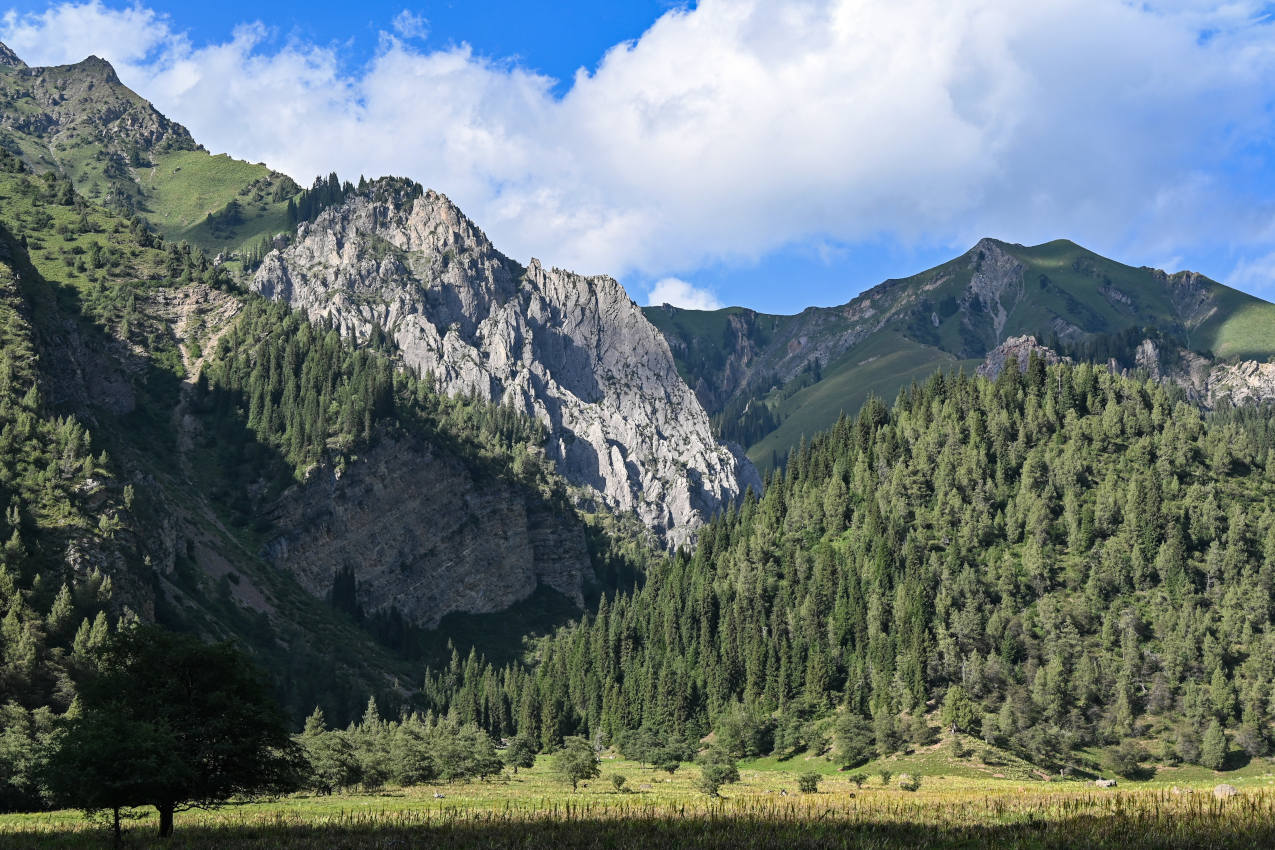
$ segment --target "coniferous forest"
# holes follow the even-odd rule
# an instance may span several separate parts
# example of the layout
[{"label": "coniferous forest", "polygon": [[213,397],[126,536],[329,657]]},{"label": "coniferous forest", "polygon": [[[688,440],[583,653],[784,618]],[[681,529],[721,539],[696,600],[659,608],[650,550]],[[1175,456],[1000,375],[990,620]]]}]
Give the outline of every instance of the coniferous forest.
[{"label": "coniferous forest", "polygon": [[535,665],[496,669],[473,657],[427,673],[426,692],[434,707],[502,734],[526,734],[548,749],[570,733],[599,736],[603,741],[696,740],[713,730],[741,756],[839,747],[847,764],[933,740],[939,725],[1013,749],[1042,767],[1066,766],[1076,749],[1151,737],[1165,760],[1221,767],[1230,749],[1266,754],[1275,696],[1275,634],[1271,627],[1275,540],[1268,418],[1248,410],[1203,415],[1173,390],[1088,365],[1047,367],[1034,357],[1025,375],[1009,368],[994,382],[944,372],[903,392],[892,407],[876,399],[800,449],[764,490],[706,527],[696,548],[653,566],[641,591],[604,600],[595,613],[541,643]]}]

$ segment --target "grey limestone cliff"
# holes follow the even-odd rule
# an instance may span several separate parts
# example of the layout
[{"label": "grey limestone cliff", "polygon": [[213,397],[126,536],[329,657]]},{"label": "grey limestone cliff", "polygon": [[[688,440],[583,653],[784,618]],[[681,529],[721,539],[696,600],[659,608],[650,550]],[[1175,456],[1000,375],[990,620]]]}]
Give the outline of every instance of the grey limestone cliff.
[{"label": "grey limestone cliff", "polygon": [[1148,339],[1142,341],[1135,352],[1135,365],[1156,380],[1176,383],[1184,389],[1189,399],[1207,408],[1229,405],[1259,404],[1275,400],[1275,363],[1244,360],[1232,362],[1211,359],[1183,348],[1159,345]]},{"label": "grey limestone cliff", "polygon": [[284,531],[268,545],[265,554],[272,564],[289,570],[308,591],[321,598],[333,589],[334,576],[348,568],[357,578],[359,603],[368,611],[398,610],[407,621],[433,628],[447,612],[498,612],[529,596],[541,584],[583,604],[582,589],[591,571],[583,525],[571,511],[555,511],[553,503],[501,480],[480,480],[457,459],[423,444],[384,439],[362,458],[342,471],[326,467],[282,496],[267,510],[272,527]]},{"label": "grey limestone cliff", "polygon": [[696,528],[720,507],[760,480],[749,462],[715,440],[705,410],[677,372],[667,344],[616,280],[544,268],[534,258],[526,268],[502,255],[446,197],[404,180],[380,180],[299,228],[292,245],[269,253],[251,281],[255,291],[306,311],[313,320],[328,320],[345,336],[365,340],[378,329],[389,335],[407,366],[432,374],[446,393],[468,393],[513,406],[546,423],[551,435],[545,451],[570,482],[592,489],[612,510],[631,511],[674,546],[690,541]]}]

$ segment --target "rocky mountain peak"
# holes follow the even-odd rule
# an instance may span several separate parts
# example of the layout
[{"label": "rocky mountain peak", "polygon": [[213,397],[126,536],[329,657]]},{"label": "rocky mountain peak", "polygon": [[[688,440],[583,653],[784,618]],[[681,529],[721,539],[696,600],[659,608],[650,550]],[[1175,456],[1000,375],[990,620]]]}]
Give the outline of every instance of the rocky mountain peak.
[{"label": "rocky mountain peak", "polygon": [[113,84],[122,84],[112,65],[106,60],[95,55],[91,55],[80,62],[70,67],[83,75]]},{"label": "rocky mountain peak", "polygon": [[6,45],[0,42],[0,67],[6,67],[22,69],[28,66]]},{"label": "rocky mountain peak", "polygon": [[444,196],[408,181],[378,180],[299,230],[293,245],[267,255],[251,284],[259,293],[333,322],[343,335],[365,340],[377,327],[393,339],[408,366],[433,375],[444,392],[471,394],[512,406],[544,422],[551,433],[546,452],[569,481],[588,489],[613,509],[633,512],[674,546],[686,543],[705,519],[750,486],[760,489],[760,479],[749,462],[715,440],[706,411],[678,375],[667,343],[613,278],[584,276],[531,261],[525,268],[496,250],[483,232]]},{"label": "rocky mountain peak", "polygon": [[1001,340],[1012,307],[1024,294],[1023,278],[1024,264],[1006,250],[1004,244],[996,240],[984,238],[969,252],[974,270],[968,289],[968,304],[977,299],[982,309],[992,320],[995,339]]}]

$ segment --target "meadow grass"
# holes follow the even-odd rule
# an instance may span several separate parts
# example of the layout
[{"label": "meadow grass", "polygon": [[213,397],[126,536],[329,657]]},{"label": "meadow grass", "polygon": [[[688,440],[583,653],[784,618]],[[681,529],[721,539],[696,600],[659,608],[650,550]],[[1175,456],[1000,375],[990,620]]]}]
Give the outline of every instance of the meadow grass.
[{"label": "meadow grass", "polygon": [[1211,340],[1205,340],[1218,357],[1266,359],[1275,351],[1275,341],[1270,330],[1275,319],[1275,305],[1267,304],[1251,299],[1254,303],[1239,308],[1218,325]]},{"label": "meadow grass", "polygon": [[[178,151],[156,155],[152,167],[137,170],[150,207],[150,219],[167,239],[188,241],[213,253],[226,248],[237,248],[260,237],[291,230],[286,217],[286,202],[254,202],[243,194],[246,186],[269,179],[272,172],[266,166],[237,160],[225,154],[211,155],[201,151]],[[231,235],[223,239],[214,235],[205,222],[207,215],[220,211],[232,200],[238,200],[243,207],[244,222],[231,229]]]},{"label": "meadow grass", "polygon": [[[389,790],[381,793],[290,797],[180,814],[174,838],[161,846],[180,848],[394,848],[419,847],[496,848],[758,847],[975,848],[1008,847],[1183,848],[1275,847],[1275,780],[1266,769],[1224,778],[1242,790],[1234,799],[1216,800],[1210,792],[1217,776],[1173,790],[1164,779],[1104,791],[1082,781],[997,780],[953,775],[922,775],[922,788],[912,793],[898,788],[898,773],[935,763],[933,754],[894,764],[894,778],[885,786],[869,764],[869,781],[859,788],[846,773],[825,774],[816,794],[798,793],[796,775],[822,759],[801,757],[779,766],[771,759],[744,764],[740,783],[726,786],[718,799],[693,790],[698,768],[687,764],[672,775],[617,758],[603,759],[602,775],[574,791],[554,779],[543,757],[534,768],[498,780]],[[105,825],[73,811],[0,816],[0,848],[84,848],[110,845]],[[126,847],[159,846],[153,810],[127,823]],[[625,791],[615,791],[609,777],[616,772],[629,779]]]}]

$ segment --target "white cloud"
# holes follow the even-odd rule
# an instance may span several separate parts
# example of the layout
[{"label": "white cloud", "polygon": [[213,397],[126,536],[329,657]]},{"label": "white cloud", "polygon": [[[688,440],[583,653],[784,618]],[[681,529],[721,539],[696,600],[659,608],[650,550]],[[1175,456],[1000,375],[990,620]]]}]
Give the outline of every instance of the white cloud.
[{"label": "white cloud", "polygon": [[428,20],[423,16],[404,9],[393,20],[392,25],[396,33],[403,38],[424,39],[428,34]]},{"label": "white cloud", "polygon": [[1226,282],[1231,286],[1259,294],[1268,298],[1275,294],[1275,251],[1264,255],[1241,260],[1227,278]]},{"label": "white cloud", "polygon": [[30,64],[66,64],[80,61],[90,55],[96,55],[125,66],[144,61],[161,49],[167,53],[189,53],[189,46],[184,36],[171,30],[165,17],[139,4],[120,9],[108,8],[97,0],[85,3],[53,5],[41,14],[20,15],[11,10],[4,13],[0,27],[0,39]]},{"label": "white cloud", "polygon": [[477,56],[465,46],[433,50],[387,36],[371,62],[349,71],[330,48],[292,42],[275,47],[260,24],[243,25],[227,43],[196,48],[163,17],[139,5],[115,10],[95,1],[2,18],[0,37],[30,63],[67,62],[94,52],[115,62],[122,78],[212,149],[267,162],[305,182],[318,173],[409,175],[452,196],[507,252],[581,270],[658,278],[717,262],[749,262],[788,244],[843,244],[883,238],[967,246],[984,234],[1030,243],[1063,235],[1121,256],[1174,256],[1200,245],[1227,244],[1238,254],[1260,254],[1275,247],[1275,175],[1261,171],[1275,135],[1275,30],[1256,1],[1128,3],[1117,0],[972,0],[958,5],[939,0],[831,0],[778,4],[757,0],[712,0],[666,13],[638,40],[613,47],[592,73],[580,72],[560,98],[550,80],[510,63]]},{"label": "white cloud", "polygon": [[696,287],[684,280],[674,277],[667,277],[655,282],[648,293],[647,304],[655,305],[669,304],[673,306],[697,310],[717,310],[724,306],[711,291]]}]

